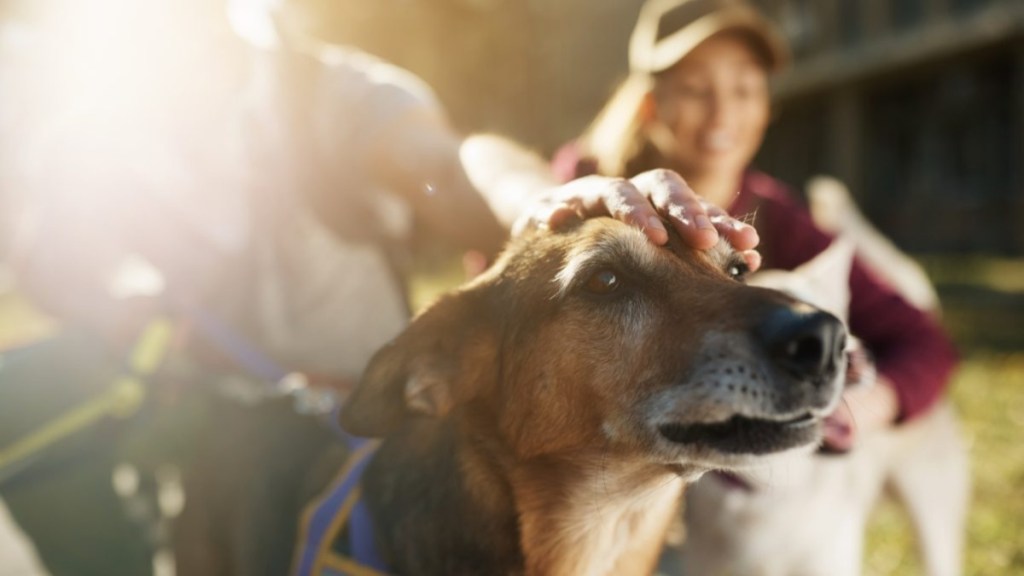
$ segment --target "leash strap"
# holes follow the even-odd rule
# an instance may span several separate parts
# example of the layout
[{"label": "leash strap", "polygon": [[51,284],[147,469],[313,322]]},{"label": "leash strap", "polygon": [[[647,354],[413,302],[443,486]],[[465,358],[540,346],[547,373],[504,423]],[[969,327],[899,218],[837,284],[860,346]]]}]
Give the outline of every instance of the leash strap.
[{"label": "leash strap", "polygon": [[[385,566],[374,546],[372,520],[364,501],[360,497],[359,483],[363,472],[371,460],[379,442],[353,436],[342,429],[337,416],[340,406],[336,402],[330,411],[328,421],[334,431],[347,445],[352,455],[336,481],[324,497],[307,509],[303,515],[298,546],[298,565],[294,572],[296,576],[320,576],[332,573],[350,576],[385,576]],[[293,374],[248,342],[218,318],[207,311],[197,310],[190,314],[203,336],[219,347],[230,359],[254,376],[286,388]],[[347,525],[351,558],[333,552],[332,545]]]},{"label": "leash strap", "polygon": [[128,362],[128,373],[118,376],[102,395],[68,411],[59,417],[0,451],[0,478],[5,475],[4,471],[12,468],[17,464],[106,417],[125,419],[136,413],[146,397],[145,379],[155,373],[166,357],[170,345],[173,328],[170,321],[164,318],[158,318],[147,325],[133,347]]},{"label": "leash strap", "polygon": [[[329,574],[338,574],[346,576],[386,576],[386,568],[373,544],[373,528],[365,503],[360,497],[359,482],[379,444],[378,440],[361,440],[360,446],[351,456],[342,471],[322,498],[308,506],[303,515],[297,548],[298,552],[293,576],[325,576]],[[335,553],[331,547],[341,532],[348,525],[351,557]]]},{"label": "leash strap", "polygon": [[194,323],[199,332],[231,360],[255,377],[273,383],[278,383],[288,377],[291,372],[264,353],[241,336],[218,317],[206,310],[198,309],[187,309],[187,315]]}]

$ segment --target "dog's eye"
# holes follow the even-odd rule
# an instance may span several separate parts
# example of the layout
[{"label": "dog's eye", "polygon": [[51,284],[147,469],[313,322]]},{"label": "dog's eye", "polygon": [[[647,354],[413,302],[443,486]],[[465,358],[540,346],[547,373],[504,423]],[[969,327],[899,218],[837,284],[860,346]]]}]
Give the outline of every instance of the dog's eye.
[{"label": "dog's eye", "polygon": [[744,281],[750,270],[746,262],[742,260],[738,260],[738,261],[731,263],[726,270],[727,274],[733,279],[737,281]]},{"label": "dog's eye", "polygon": [[598,271],[591,275],[583,286],[584,290],[590,293],[600,295],[604,295],[612,293],[619,287],[620,283],[616,274],[610,270],[604,269]]}]

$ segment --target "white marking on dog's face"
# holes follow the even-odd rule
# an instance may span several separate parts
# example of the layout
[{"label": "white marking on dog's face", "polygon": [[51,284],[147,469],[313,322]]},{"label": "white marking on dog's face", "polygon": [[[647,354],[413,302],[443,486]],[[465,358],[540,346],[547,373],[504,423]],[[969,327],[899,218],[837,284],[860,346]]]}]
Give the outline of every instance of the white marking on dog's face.
[{"label": "white marking on dog's face", "polygon": [[[625,230],[618,230],[616,234],[605,236],[592,243],[575,247],[566,257],[566,262],[554,278],[557,288],[554,298],[563,298],[569,290],[578,285],[585,283],[595,274],[621,274],[623,270],[640,270],[651,271],[656,269],[660,258],[664,258],[659,248],[651,243],[641,231],[632,228]],[[651,323],[650,309],[642,302],[631,301],[620,310],[621,327],[626,337],[625,342],[640,342]],[[622,277],[615,280],[621,283]]]},{"label": "white marking on dog's face", "polygon": [[649,241],[640,230],[620,230],[615,234],[606,235],[591,243],[575,247],[568,253],[565,263],[554,279],[558,287],[556,297],[563,297],[571,287],[582,280],[581,276],[596,272],[595,267],[607,264],[609,262],[621,262],[622,267],[630,266],[643,270],[654,269],[657,265],[660,249]]}]

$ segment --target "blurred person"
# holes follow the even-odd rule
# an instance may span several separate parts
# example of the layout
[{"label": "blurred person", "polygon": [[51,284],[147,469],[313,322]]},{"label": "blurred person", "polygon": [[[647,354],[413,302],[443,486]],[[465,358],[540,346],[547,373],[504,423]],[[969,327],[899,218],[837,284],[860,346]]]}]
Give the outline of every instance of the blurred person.
[{"label": "blurred person", "polygon": [[[211,320],[276,364],[343,392],[375,351],[402,328],[408,317],[401,263],[418,227],[457,246],[495,252],[512,226],[555,225],[567,217],[609,214],[641,227],[656,244],[668,240],[660,213],[696,248],[715,244],[720,230],[738,249],[752,249],[755,231],[702,201],[674,174],[659,170],[633,178],[588,178],[558,187],[545,163],[517,145],[493,136],[462,137],[452,130],[431,90],[412,74],[356,50],[307,46],[300,34],[303,12],[294,2],[266,0],[230,2],[227,22],[213,15],[209,3],[108,1],[88,4],[60,3],[57,39],[39,61],[58,65],[41,72],[40,84],[62,88],[26,139],[20,178],[34,205],[18,244],[18,287],[67,327],[81,327],[96,346],[126,354],[154,318],[168,315],[193,328]],[[178,550],[178,570],[185,575],[229,567],[243,574],[282,574],[287,570],[303,495],[315,493],[308,474],[336,441],[328,427],[268,408],[250,419],[238,405],[210,399],[206,418],[175,434],[196,445],[185,471],[186,506],[178,530],[207,549]],[[123,550],[145,550],[145,542],[126,543],[131,533],[101,544],[79,537],[83,528],[55,518],[62,531],[38,522],[31,533],[53,574],[143,574],[146,562],[124,562]],[[216,382],[230,385],[245,371],[214,342],[183,329],[176,354],[187,358],[196,387],[157,391],[163,396],[204,394]],[[34,489],[100,502],[80,519],[98,526],[101,514],[119,514],[103,469],[87,486],[59,485],[41,476]],[[243,557],[225,557],[223,550],[248,537]],[[72,565],[62,559],[81,540]],[[20,502],[21,517],[39,501]],[[747,252],[751,266],[757,267],[757,253]]]},{"label": "blurred person", "polygon": [[[811,259],[831,243],[831,238],[815,226],[807,209],[790,187],[751,166],[771,119],[769,78],[788,62],[788,50],[780,34],[761,14],[743,0],[648,0],[629,43],[630,74],[579,139],[561,148],[554,159],[555,170],[563,180],[590,174],[627,177],[658,167],[676,170],[703,197],[737,217],[749,217],[760,236],[764,267],[790,270]],[[851,449],[859,433],[911,420],[929,409],[944,392],[957,359],[949,338],[930,316],[911,305],[857,261],[851,274],[850,329],[872,351],[880,385],[849,390],[826,428],[825,447],[839,452]]]}]

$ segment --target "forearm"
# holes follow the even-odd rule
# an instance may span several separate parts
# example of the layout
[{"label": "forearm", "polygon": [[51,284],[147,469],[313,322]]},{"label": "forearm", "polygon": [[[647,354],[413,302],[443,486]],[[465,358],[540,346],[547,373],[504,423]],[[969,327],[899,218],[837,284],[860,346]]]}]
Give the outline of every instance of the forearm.
[{"label": "forearm", "polygon": [[498,220],[506,229],[510,229],[522,212],[529,199],[538,192],[559,185],[546,162],[534,153],[502,137],[482,134],[468,137],[463,142],[459,151],[460,163],[469,182],[483,197]]},{"label": "forearm", "polygon": [[889,289],[876,284],[872,287],[873,278],[856,263],[852,278],[854,291],[851,306],[851,330],[868,345],[874,354],[879,376],[890,383],[899,401],[898,421],[908,420],[928,410],[945,391],[957,362],[957,356],[954,346],[940,325],[928,314],[913,307]]},{"label": "forearm", "polygon": [[952,345],[942,332],[931,332],[926,330],[922,332],[909,348],[903,351],[896,350],[879,359],[878,366],[879,376],[890,382],[893,391],[898,400],[898,412],[896,416],[899,421],[910,420],[927,411],[945,393],[957,363],[957,357]]}]

